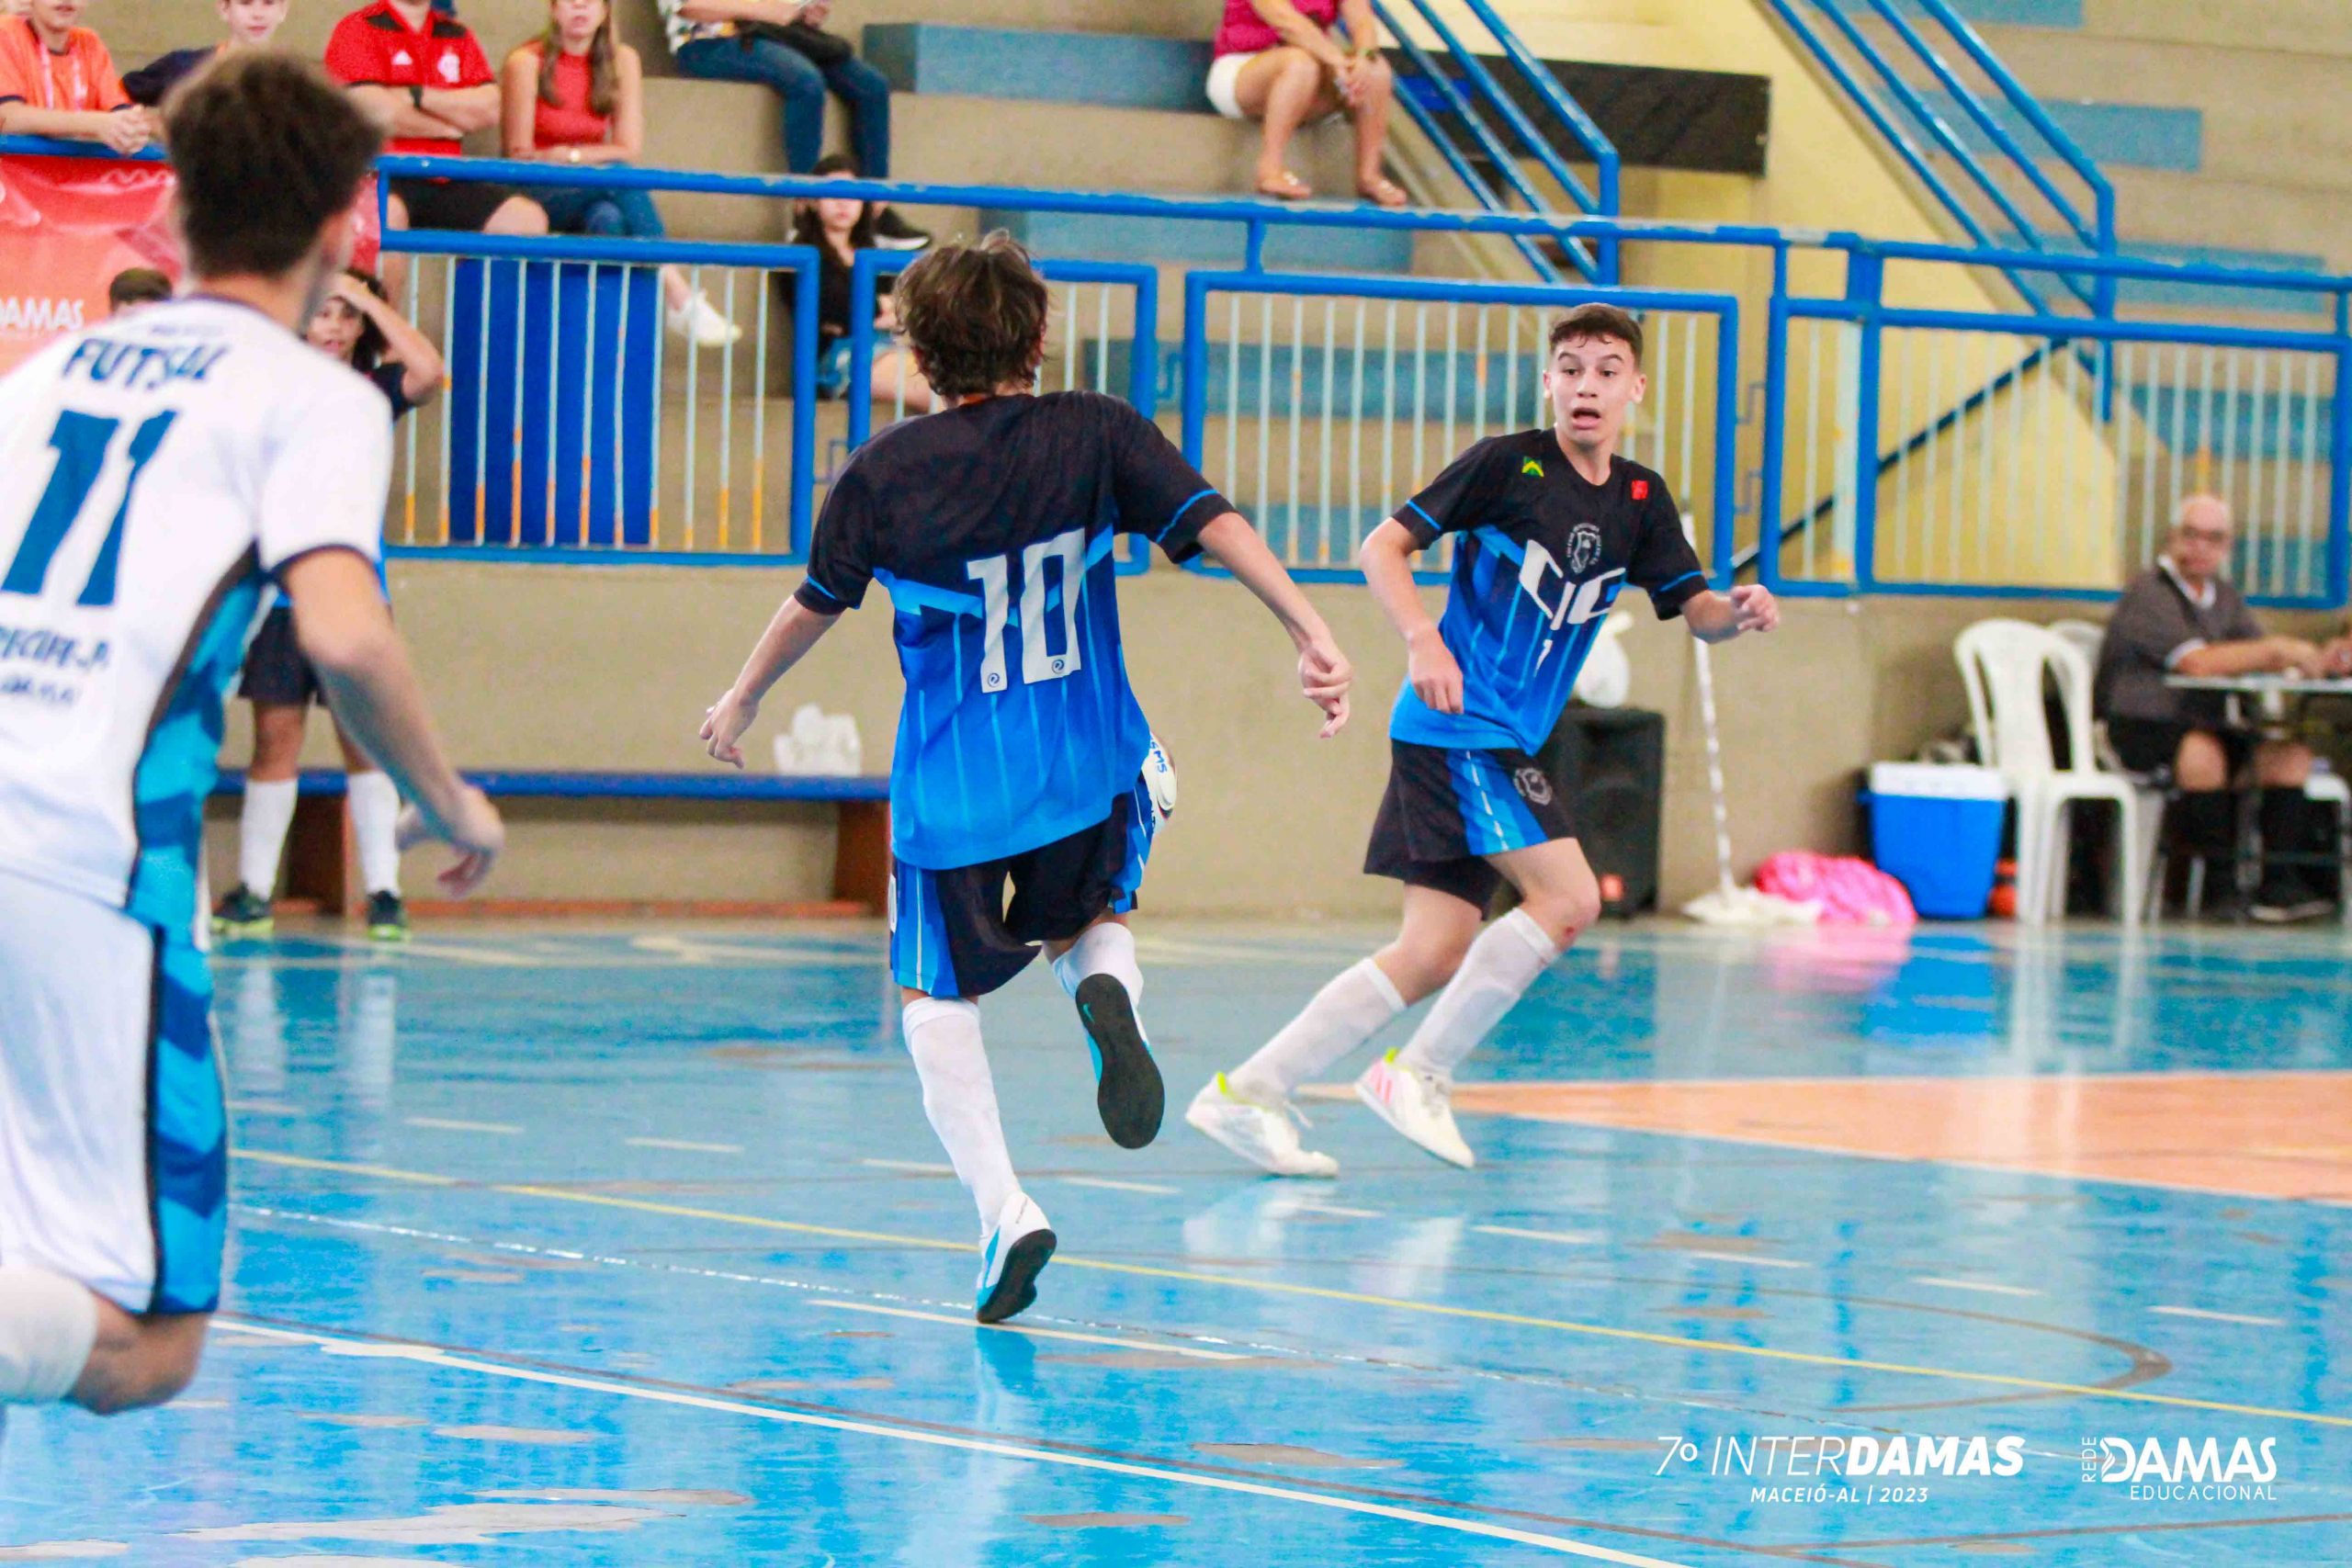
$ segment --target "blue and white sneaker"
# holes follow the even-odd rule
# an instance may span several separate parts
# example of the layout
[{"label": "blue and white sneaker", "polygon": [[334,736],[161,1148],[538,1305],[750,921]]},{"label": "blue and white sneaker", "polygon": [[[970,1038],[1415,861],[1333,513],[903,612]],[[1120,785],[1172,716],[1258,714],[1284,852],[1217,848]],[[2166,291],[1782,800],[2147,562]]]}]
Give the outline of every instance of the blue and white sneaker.
[{"label": "blue and white sneaker", "polygon": [[976,1293],[976,1318],[982,1324],[999,1323],[1025,1310],[1035,1301],[1035,1280],[1056,1250],[1057,1238],[1043,1213],[1025,1193],[1016,1192],[1006,1203],[982,1246],[982,1260]]},{"label": "blue and white sneaker", "polygon": [[1125,986],[1108,974],[1095,974],[1079,983],[1073,997],[1091,1050],[1098,1077],[1098,1111],[1107,1134],[1121,1148],[1143,1148],[1155,1141],[1164,1116],[1165,1089]]}]

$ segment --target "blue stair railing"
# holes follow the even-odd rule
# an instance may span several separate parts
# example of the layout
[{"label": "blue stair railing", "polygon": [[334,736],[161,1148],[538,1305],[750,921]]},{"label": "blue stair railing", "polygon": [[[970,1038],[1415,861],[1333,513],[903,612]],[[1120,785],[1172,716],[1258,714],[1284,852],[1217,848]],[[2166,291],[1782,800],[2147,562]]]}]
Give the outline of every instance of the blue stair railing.
[{"label": "blue stair railing", "polygon": [[[1973,243],[1984,248],[2113,255],[2117,250],[2114,188],[2092,159],[2025,87],[1949,0],[1766,0],[1777,16]],[[2098,317],[2114,314],[2114,279],[2060,275],[2064,289]],[[2039,312],[2051,309],[2035,282],[2011,271],[2012,287]],[[1962,178],[1957,185],[1937,166],[1935,154],[1950,161]],[[1860,23],[1874,17],[1893,38],[1884,42]],[[1824,18],[1845,47],[1836,47],[1815,18]],[[1907,12],[1922,13],[1932,28],[1923,29]],[[1915,78],[1922,70],[1935,85],[1928,88]],[[1997,236],[1987,218],[2011,231]],[[1877,78],[1876,89],[1864,78],[1862,66]],[[1962,118],[1958,126],[1946,111],[1953,107]]]},{"label": "blue stair railing", "polygon": [[[1528,176],[1523,163],[1532,161],[1555,183],[1575,209],[1569,217],[1616,217],[1620,211],[1620,159],[1613,143],[1485,0],[1463,0],[1503,62],[1503,81],[1427,0],[1407,0],[1437,43],[1434,51],[1419,41],[1384,0],[1374,0],[1374,11],[1411,68],[1400,75],[1397,101],[1483,209],[1545,214],[1557,210]],[[1612,238],[1592,243],[1564,241],[1562,249],[1577,273],[1595,283],[1612,284],[1618,280],[1617,242]],[[1557,282],[1561,270],[1538,241],[1522,236],[1514,241],[1541,278]],[[1564,137],[1547,136],[1510,88],[1518,85],[1560,125]],[[1578,176],[1561,150],[1564,144],[1592,162],[1595,175],[1589,184]],[[1482,161],[1500,178],[1501,190],[1480,166]]]}]

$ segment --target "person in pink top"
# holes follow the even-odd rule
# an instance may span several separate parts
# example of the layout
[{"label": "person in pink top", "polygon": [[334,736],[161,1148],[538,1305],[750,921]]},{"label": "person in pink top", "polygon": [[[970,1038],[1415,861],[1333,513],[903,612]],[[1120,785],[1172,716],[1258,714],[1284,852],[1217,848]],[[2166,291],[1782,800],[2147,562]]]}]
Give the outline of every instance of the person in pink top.
[{"label": "person in pink top", "polygon": [[1380,53],[1371,0],[1226,0],[1224,18],[1216,35],[1205,89],[1212,107],[1228,118],[1257,118],[1264,125],[1256,178],[1258,193],[1285,200],[1304,199],[1315,194],[1284,163],[1291,138],[1303,123],[1345,112],[1352,123],[1356,141],[1356,185],[1359,195],[1384,207],[1406,206],[1408,195],[1384,174],[1383,156],[1394,87],[1393,72]]},{"label": "person in pink top", "polygon": [[[548,30],[508,54],[500,74],[503,141],[508,158],[548,163],[560,167],[607,166],[624,164],[641,152],[644,123],[643,79],[639,51],[616,39],[608,0],[549,0]],[[666,232],[650,194],[643,190],[548,187],[532,190],[553,231],[658,240]],[[660,269],[670,328],[703,347],[726,347],[741,333],[673,267]]]}]

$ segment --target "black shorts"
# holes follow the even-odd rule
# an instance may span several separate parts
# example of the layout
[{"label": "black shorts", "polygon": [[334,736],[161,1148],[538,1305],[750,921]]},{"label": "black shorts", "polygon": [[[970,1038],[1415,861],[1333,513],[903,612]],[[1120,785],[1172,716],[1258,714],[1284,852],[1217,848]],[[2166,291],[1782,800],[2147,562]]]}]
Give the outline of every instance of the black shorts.
[{"label": "black shorts", "polygon": [[407,209],[410,229],[480,232],[504,202],[523,193],[514,187],[492,183],[401,177],[388,182],[389,194],[399,197]]},{"label": "black shorts", "polygon": [[1544,770],[1526,752],[1510,749],[1444,749],[1392,739],[1392,773],[1366,850],[1365,873],[1442,891],[1485,908],[1503,883],[1501,874],[1484,857],[1577,835],[1573,814]]},{"label": "black shorts", "polygon": [[2256,739],[2250,733],[2207,725],[2119,716],[2107,719],[2108,737],[2118,759],[2129,773],[2148,773],[2174,769],[2182,739],[2192,732],[2211,734],[2224,749],[2229,774],[2233,777],[2251,763]]},{"label": "black shorts", "polygon": [[895,863],[890,891],[890,958],[897,983],[940,998],[978,998],[1011,982],[1037,954],[1039,942],[1072,941],[1103,914],[1133,911],[1159,818],[1140,779],[1099,824],[1051,843],[999,860],[940,871]]},{"label": "black shorts", "polygon": [[304,706],[323,697],[313,669],[299,648],[290,605],[282,601],[268,612],[248,648],[243,668],[239,694],[258,705]]}]

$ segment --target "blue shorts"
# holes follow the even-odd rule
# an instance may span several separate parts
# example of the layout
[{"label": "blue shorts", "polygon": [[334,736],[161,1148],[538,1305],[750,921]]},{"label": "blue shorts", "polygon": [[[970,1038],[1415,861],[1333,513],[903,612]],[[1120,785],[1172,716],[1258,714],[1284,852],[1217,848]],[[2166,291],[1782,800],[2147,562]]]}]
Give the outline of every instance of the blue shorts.
[{"label": "blue shorts", "polygon": [[1484,908],[1501,886],[1502,876],[1484,857],[1578,836],[1572,811],[1549,775],[1530,754],[1512,749],[1443,749],[1392,739],[1392,773],[1370,839],[1364,872],[1443,891]]},{"label": "blue shorts", "polygon": [[1158,814],[1141,779],[1099,824],[1064,839],[1001,860],[939,871],[895,863],[889,905],[891,965],[896,983],[940,998],[978,998],[1008,984],[1035,957],[1042,942],[1072,941],[1104,914],[1133,911],[1158,824]]}]

